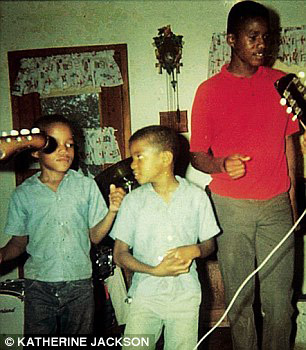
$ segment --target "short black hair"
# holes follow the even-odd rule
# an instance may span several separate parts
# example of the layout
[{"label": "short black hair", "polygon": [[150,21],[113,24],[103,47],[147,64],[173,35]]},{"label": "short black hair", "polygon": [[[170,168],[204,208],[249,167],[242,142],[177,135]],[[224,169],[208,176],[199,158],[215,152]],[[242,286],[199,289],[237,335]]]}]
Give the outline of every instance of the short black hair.
[{"label": "short black hair", "polygon": [[37,127],[38,128],[42,131],[46,131],[47,128],[51,125],[56,123],[60,123],[66,125],[71,129],[71,130],[73,134],[73,128],[71,122],[65,117],[61,115],[57,114],[50,114],[52,115],[48,115],[42,116],[34,122],[33,127]]},{"label": "short black hair", "polygon": [[249,0],[245,0],[235,4],[231,9],[228,15],[227,26],[227,34],[231,34],[238,35],[241,28],[249,19],[261,18],[265,20],[269,25],[270,21],[270,15],[269,11],[266,7],[259,3],[254,1]]},{"label": "short black hair", "polygon": [[155,125],[151,125],[138,130],[130,137],[129,142],[130,146],[135,140],[146,140],[154,146],[160,148],[161,151],[170,151],[173,155],[173,162],[175,162],[178,156],[179,152],[179,141],[178,136],[175,130],[165,126]]}]

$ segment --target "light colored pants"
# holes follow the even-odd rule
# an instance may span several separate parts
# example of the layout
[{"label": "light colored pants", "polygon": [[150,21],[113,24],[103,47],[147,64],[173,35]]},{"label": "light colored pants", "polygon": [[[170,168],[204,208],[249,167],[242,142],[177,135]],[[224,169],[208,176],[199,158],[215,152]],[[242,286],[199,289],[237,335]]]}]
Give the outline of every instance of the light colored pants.
[{"label": "light colored pants", "polygon": [[[292,227],[292,217],[289,199],[287,192],[270,200],[238,200],[211,194],[222,232],[217,238],[219,263],[224,282],[227,305],[228,304],[245,278],[255,269],[255,261],[260,264]],[[289,340],[291,331],[291,320],[293,309],[291,304],[294,254],[294,235],[292,234],[259,272],[258,275],[260,287],[260,297],[263,319],[262,350],[290,350]],[[257,350],[258,341],[256,332],[252,305],[254,300],[255,278],[254,276],[242,290],[228,315],[230,323],[234,350]]]},{"label": "light colored pants", "polygon": [[126,324],[126,321],[129,309],[129,304],[125,302],[127,295],[127,290],[122,271],[120,267],[116,266],[114,270],[114,274],[108,278],[104,281],[108,289],[114,309],[116,318],[118,325],[122,325]]},{"label": "light colored pants", "polygon": [[188,293],[178,296],[158,296],[146,298],[140,297],[133,298],[130,308],[125,332],[125,336],[129,337],[136,336],[150,336],[152,340],[149,347],[123,347],[124,350],[137,349],[144,349],[148,350],[155,349],[155,343],[158,341],[164,325],[164,350],[191,350],[196,346],[198,339],[198,323],[199,307],[201,295],[192,296]]}]

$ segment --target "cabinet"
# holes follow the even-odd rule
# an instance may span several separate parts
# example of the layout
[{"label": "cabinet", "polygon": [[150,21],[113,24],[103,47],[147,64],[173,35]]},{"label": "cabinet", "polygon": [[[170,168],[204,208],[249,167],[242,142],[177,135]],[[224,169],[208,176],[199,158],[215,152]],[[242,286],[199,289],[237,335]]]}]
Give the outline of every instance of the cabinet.
[{"label": "cabinet", "polygon": [[[206,328],[214,326],[219,320],[222,316],[225,310],[225,299],[224,288],[220,270],[217,259],[198,259],[197,262],[199,278],[201,284],[202,290],[202,302],[200,308],[200,328]],[[226,317],[219,326],[224,327],[228,327],[229,323],[227,317]]]}]

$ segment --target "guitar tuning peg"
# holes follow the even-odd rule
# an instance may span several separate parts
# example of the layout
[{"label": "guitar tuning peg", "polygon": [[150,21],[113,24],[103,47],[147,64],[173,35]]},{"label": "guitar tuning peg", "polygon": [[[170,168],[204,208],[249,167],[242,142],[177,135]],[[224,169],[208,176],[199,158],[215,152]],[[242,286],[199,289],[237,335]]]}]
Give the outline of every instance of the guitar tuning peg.
[{"label": "guitar tuning peg", "polygon": [[31,129],[31,131],[32,134],[36,134],[40,133],[40,129],[38,128],[35,128]]},{"label": "guitar tuning peg", "polygon": [[292,121],[296,121],[298,117],[299,116],[295,115],[292,117]]},{"label": "guitar tuning peg", "polygon": [[30,130],[26,129],[22,129],[21,131],[20,129],[20,134],[23,135],[29,135],[30,134]]},{"label": "guitar tuning peg", "polygon": [[301,71],[298,73],[298,77],[301,79],[304,79],[305,77],[305,72]]},{"label": "guitar tuning peg", "polygon": [[286,104],[286,99],[285,98],[281,98],[280,100],[280,104],[283,106],[287,105]]},{"label": "guitar tuning peg", "polygon": [[18,136],[19,134],[20,133],[16,130],[11,130],[10,133],[11,136]]},{"label": "guitar tuning peg", "polygon": [[292,112],[292,107],[288,107],[286,110],[287,114],[293,113]]},{"label": "guitar tuning peg", "polygon": [[8,133],[6,131],[2,131],[1,134],[2,137],[4,137],[8,136]]},{"label": "guitar tuning peg", "polygon": [[299,107],[297,105],[294,109],[294,114],[298,116],[302,111],[303,110]]}]

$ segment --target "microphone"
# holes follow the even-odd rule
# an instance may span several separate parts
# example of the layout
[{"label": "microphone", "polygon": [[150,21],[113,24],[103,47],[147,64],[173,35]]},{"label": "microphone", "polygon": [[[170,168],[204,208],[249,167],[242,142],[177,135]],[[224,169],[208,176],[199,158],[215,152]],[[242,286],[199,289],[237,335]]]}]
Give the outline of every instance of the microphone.
[{"label": "microphone", "polygon": [[46,154],[50,154],[54,152],[56,149],[58,145],[56,139],[54,137],[48,135],[46,136],[47,140],[46,143],[42,149],[42,152]]}]

